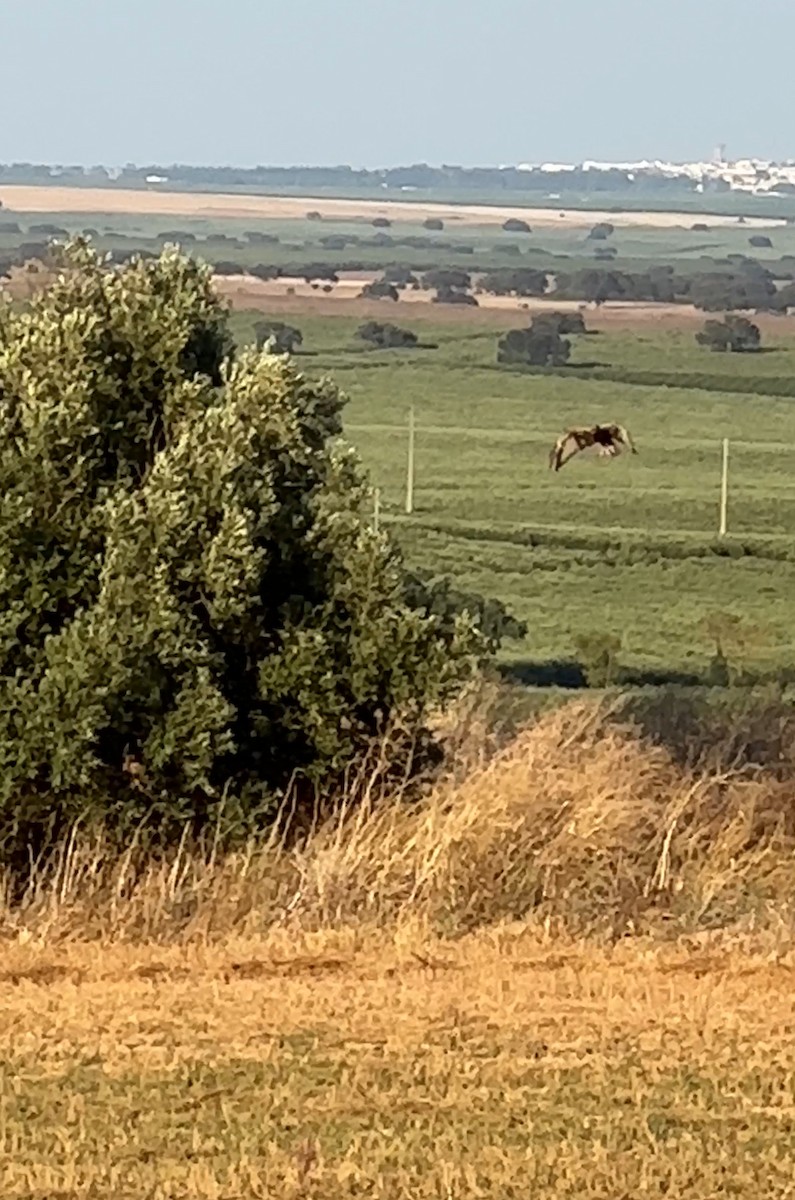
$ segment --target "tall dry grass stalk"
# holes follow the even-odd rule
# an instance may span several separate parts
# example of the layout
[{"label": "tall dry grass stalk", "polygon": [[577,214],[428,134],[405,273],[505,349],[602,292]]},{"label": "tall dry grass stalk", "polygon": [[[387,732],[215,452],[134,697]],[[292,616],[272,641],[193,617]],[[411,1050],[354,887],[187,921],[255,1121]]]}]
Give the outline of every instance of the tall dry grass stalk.
[{"label": "tall dry grass stalk", "polygon": [[718,771],[695,773],[680,768],[662,748],[645,743],[635,730],[615,723],[606,704],[579,700],[536,720],[500,749],[493,746],[488,723],[471,707],[448,772],[423,799],[409,804],[403,796],[384,797],[377,763],[370,777],[351,779],[349,793],[333,816],[290,843],[278,831],[236,853],[198,852],[185,842],[166,858],[143,857],[133,844],[120,856],[100,833],[75,832],[47,866],[32,871],[23,895],[12,903],[8,885],[0,902],[0,933],[52,939],[215,940],[270,931],[388,927],[411,921],[449,936],[515,918],[538,923],[541,928],[615,938],[632,932],[666,933],[713,928],[791,928],[795,890],[795,824],[791,784]]}]

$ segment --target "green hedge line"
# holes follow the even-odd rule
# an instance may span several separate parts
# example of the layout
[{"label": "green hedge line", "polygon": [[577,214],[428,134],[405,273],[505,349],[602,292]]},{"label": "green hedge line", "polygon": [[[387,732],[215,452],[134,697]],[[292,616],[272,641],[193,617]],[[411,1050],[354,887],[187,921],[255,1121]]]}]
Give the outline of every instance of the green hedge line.
[{"label": "green hedge line", "polygon": [[795,545],[787,541],[776,541],[751,538],[701,541],[696,534],[690,540],[651,536],[642,540],[618,533],[614,535],[560,530],[504,529],[425,523],[421,529],[455,539],[511,544],[529,548],[553,548],[598,555],[600,560],[625,565],[657,562],[661,560],[682,561],[692,559],[733,559],[752,558],[778,562],[795,562]]},{"label": "green hedge line", "polygon": [[498,370],[518,370],[527,375],[551,376],[620,383],[630,385],[652,387],[665,387],[737,394],[762,395],[795,398],[795,376],[742,376],[693,372],[673,372],[633,370],[616,366],[592,367],[578,367],[576,363],[566,367],[547,367],[525,368],[494,366]]}]

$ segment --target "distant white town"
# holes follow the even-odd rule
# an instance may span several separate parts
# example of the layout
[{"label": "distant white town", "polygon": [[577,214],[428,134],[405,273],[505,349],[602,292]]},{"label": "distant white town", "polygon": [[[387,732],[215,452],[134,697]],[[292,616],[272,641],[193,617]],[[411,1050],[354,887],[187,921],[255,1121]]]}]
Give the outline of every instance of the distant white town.
[{"label": "distant white town", "polygon": [[795,191],[795,161],[778,162],[758,159],[743,159],[728,161],[721,146],[711,161],[677,163],[658,160],[644,160],[636,162],[608,162],[589,160],[576,165],[550,162],[536,164],[522,163],[516,169],[554,174],[581,171],[605,172],[620,171],[631,179],[641,177],[689,180],[695,182],[697,191],[702,191],[708,186],[721,185],[735,191],[761,195],[792,195]]}]

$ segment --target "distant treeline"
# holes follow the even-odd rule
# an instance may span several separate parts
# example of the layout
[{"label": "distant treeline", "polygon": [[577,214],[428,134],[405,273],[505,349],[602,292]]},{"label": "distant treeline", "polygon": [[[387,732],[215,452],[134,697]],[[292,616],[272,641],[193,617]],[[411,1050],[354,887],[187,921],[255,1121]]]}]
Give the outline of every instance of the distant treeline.
[{"label": "distant treeline", "polygon": [[[300,190],[308,194],[329,189],[371,190],[375,188],[486,192],[543,192],[562,189],[584,193],[670,194],[697,195],[696,181],[683,176],[674,178],[645,175],[617,169],[595,171],[579,168],[563,173],[512,167],[469,167],[446,165],[438,167],[422,164],[372,170],[338,166],[253,167],[169,165],[127,166],[120,171],[97,167],[86,168],[78,166],[52,167],[38,163],[0,164],[0,183],[55,183],[76,185],[138,187],[152,177],[167,180],[170,184],[192,188],[224,189],[237,188]],[[729,184],[719,181],[703,185],[718,194],[730,192]]]}]

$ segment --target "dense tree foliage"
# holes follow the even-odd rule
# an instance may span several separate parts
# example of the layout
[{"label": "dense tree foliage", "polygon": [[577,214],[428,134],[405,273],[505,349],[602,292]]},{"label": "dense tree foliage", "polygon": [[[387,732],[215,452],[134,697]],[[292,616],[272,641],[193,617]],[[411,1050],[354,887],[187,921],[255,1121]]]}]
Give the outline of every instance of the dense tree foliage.
[{"label": "dense tree foliage", "polygon": [[754,352],[759,350],[761,345],[761,336],[759,327],[746,318],[733,314],[721,320],[707,320],[702,331],[696,333],[696,339],[699,344],[719,352]]},{"label": "dense tree foliage", "polygon": [[479,280],[479,286],[482,291],[497,295],[509,295],[539,297],[546,293],[548,285],[548,272],[534,268],[517,267],[515,268],[502,268],[485,273]]},{"label": "dense tree foliage", "polygon": [[568,361],[571,351],[571,343],[558,332],[552,324],[542,322],[538,324],[534,323],[528,328],[510,330],[498,341],[497,359],[500,364],[507,365],[540,366],[562,366]]},{"label": "dense tree foliage", "polygon": [[465,290],[450,286],[441,286],[436,289],[435,295],[431,298],[433,303],[439,303],[460,305],[473,307],[478,306],[478,301],[476,297]]},{"label": "dense tree foliage", "polygon": [[584,315],[579,311],[549,311],[536,314],[531,325],[535,330],[546,329],[562,335],[572,335],[585,334],[587,330]]},{"label": "dense tree foliage", "polygon": [[435,268],[422,273],[422,287],[427,290],[435,290],[442,288],[469,289],[472,283],[470,272],[454,268]]},{"label": "dense tree foliage", "polygon": [[399,264],[390,264],[385,267],[383,274],[384,280],[398,287],[418,286],[419,281],[416,275],[409,267]]},{"label": "dense tree foliage", "polygon": [[293,354],[303,343],[303,334],[299,329],[277,320],[262,320],[255,323],[254,329],[256,345],[258,349],[266,348],[273,352],[281,354]]},{"label": "dense tree foliage", "polygon": [[362,289],[360,294],[361,298],[396,301],[399,301],[399,292],[396,286],[384,278],[369,281]]},{"label": "dense tree foliage", "polygon": [[597,222],[590,230],[588,236],[589,240],[602,241],[606,240],[612,236],[615,231],[615,226],[609,222]]},{"label": "dense tree foliage", "polygon": [[620,300],[627,301],[652,301],[669,303],[676,300],[680,285],[670,266],[654,267],[643,273],[629,273],[615,268],[597,267],[587,268],[570,273],[563,272],[558,278],[557,294],[563,299],[583,300],[597,303]]},{"label": "dense tree foliage", "polygon": [[370,321],[360,325],[356,332],[357,338],[379,349],[390,348],[411,348],[417,346],[418,342],[417,336],[413,331],[399,327],[393,324]]},{"label": "dense tree foliage", "polygon": [[248,351],[235,361],[222,307],[212,290],[210,271],[175,252],[114,270],[79,243],[69,248],[58,279],[22,312],[2,310],[0,332],[0,831],[21,850],[93,813],[120,827],[262,820],[274,798],[292,784],[299,801],[315,786],[328,786],[390,725],[394,768],[405,774],[428,739],[426,716],[469,679],[489,647],[475,617],[436,615],[410,603],[399,553],[367,521],[367,488],[355,456],[340,442],[342,398],[331,384],[304,379],[290,359]]},{"label": "dense tree foliage", "polygon": [[771,272],[752,260],[739,260],[734,270],[708,272],[695,276],[690,282],[687,294],[692,303],[702,310],[715,312],[737,310],[766,310],[775,308],[777,291],[775,281]]}]

